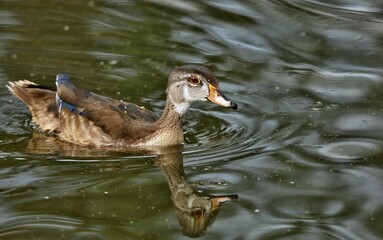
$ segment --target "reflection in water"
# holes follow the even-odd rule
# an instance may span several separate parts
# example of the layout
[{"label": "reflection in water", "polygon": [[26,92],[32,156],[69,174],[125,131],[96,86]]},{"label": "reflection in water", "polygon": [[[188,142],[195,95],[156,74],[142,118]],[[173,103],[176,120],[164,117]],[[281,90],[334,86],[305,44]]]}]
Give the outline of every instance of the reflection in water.
[{"label": "reflection in water", "polygon": [[27,152],[34,154],[58,154],[63,156],[78,157],[105,157],[109,156],[114,153],[110,151],[102,151],[88,147],[81,146],[73,144],[68,142],[60,141],[57,137],[48,135],[39,131],[34,131],[32,137],[28,142],[27,148]]},{"label": "reflection in water", "polygon": [[[156,155],[155,163],[162,169],[165,174],[171,193],[171,197],[175,210],[175,214],[182,228],[185,235],[192,237],[198,237],[203,235],[208,227],[213,223],[223,203],[239,198],[238,195],[234,194],[217,196],[204,193],[205,194],[198,193],[196,189],[189,183],[183,168],[183,157],[182,153],[183,145],[175,145],[177,146],[157,147],[147,147],[144,149],[129,149],[132,154]],[[108,152],[100,151],[100,149],[93,149],[84,147],[61,141],[54,137],[35,131],[33,134],[33,138],[29,140],[27,148],[28,152],[36,154],[57,154],[65,156],[78,157],[104,157],[111,156],[112,151]],[[127,149],[117,149],[117,153],[121,153]]]},{"label": "reflection in water", "polygon": [[189,184],[183,169],[182,146],[177,146],[172,148],[177,151],[171,153],[160,155],[157,162],[164,171],[168,181],[169,187],[171,191],[171,198],[175,208],[176,215],[180,224],[182,225],[183,231],[186,235],[193,237],[201,236],[205,231],[207,227],[213,223],[219,211],[221,205],[226,202],[238,198],[238,195],[225,195],[217,196],[205,194],[202,195],[197,193],[193,186]]}]

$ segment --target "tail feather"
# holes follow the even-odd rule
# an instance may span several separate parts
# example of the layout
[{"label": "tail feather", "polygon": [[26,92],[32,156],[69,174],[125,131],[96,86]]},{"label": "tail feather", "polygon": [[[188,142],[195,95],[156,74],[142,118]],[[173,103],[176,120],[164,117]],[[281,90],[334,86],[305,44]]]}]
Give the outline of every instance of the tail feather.
[{"label": "tail feather", "polygon": [[56,103],[55,97],[56,91],[52,89],[46,87],[40,86],[30,81],[26,80],[21,80],[14,82],[9,82],[7,86],[10,92],[24,102],[29,108],[32,114],[32,119],[43,131],[52,132],[58,132],[60,125]]},{"label": "tail feather", "polygon": [[8,85],[6,86],[10,92],[21,100],[28,105],[28,106],[32,104],[32,102],[30,96],[26,90],[26,89],[31,87],[32,86],[36,86],[38,85],[34,83],[27,80],[20,80],[16,82],[8,82]]}]

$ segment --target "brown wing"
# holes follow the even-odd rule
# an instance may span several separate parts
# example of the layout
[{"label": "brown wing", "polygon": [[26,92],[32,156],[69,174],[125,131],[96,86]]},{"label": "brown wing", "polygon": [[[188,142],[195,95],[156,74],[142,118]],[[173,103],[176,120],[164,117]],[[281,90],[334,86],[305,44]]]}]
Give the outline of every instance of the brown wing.
[{"label": "brown wing", "polygon": [[107,103],[111,106],[116,107],[125,114],[129,116],[131,118],[135,120],[145,122],[152,123],[158,120],[158,116],[149,110],[143,107],[141,107],[135,104],[122,101],[109,98],[99,95],[92,93],[90,93],[93,98],[98,101]]},{"label": "brown wing", "polygon": [[[80,135],[84,136],[88,135],[96,139],[98,131],[92,134],[89,133],[90,125],[94,128],[96,127],[102,130],[103,134],[99,134],[102,138],[106,134],[112,139],[105,139],[112,142],[118,139],[123,139],[127,141],[141,139],[154,131],[148,126],[159,118],[155,114],[147,110],[141,108],[134,104],[124,102],[101,96],[75,87],[68,81],[58,83],[58,95],[60,99],[71,106],[64,108],[68,111],[60,111],[60,118],[62,114],[65,119],[71,119],[75,122],[82,120],[84,127],[76,129],[68,120],[66,123],[62,122],[62,127],[63,131],[68,131],[62,134],[68,137],[76,131],[81,133]],[[89,123],[86,125],[86,119]],[[75,117],[77,120],[72,119]]]}]

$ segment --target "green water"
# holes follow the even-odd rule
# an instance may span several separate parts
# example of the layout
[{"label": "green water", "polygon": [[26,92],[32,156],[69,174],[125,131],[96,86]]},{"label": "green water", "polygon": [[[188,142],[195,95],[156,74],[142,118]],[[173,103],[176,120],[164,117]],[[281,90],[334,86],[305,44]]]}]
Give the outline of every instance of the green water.
[{"label": "green water", "polygon": [[[187,239],[194,237],[205,239],[383,239],[383,166],[382,162],[383,138],[383,70],[383,5],[378,1],[229,1],[5,1],[0,4],[0,127],[0,239]],[[38,132],[25,105],[12,96],[5,87],[8,81],[26,79],[52,87],[57,73],[68,73],[76,86],[101,94],[142,105],[160,115],[165,105],[167,77],[173,67],[186,64],[200,64],[212,69],[221,82],[221,89],[240,107],[236,112],[206,102],[193,104],[184,119],[185,145],[181,148],[166,148],[144,153],[96,150],[70,145]],[[235,195],[239,197],[222,205],[219,212],[210,213],[204,202],[213,195]],[[193,222],[192,207],[181,211],[186,203],[194,200],[199,209],[206,210],[199,228]]]}]

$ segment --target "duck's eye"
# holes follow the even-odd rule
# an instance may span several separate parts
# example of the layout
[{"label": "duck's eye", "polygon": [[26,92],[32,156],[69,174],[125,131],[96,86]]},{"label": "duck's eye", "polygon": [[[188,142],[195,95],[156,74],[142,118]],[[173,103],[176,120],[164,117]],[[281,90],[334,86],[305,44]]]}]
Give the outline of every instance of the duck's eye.
[{"label": "duck's eye", "polygon": [[201,80],[197,77],[194,75],[193,75],[188,78],[188,82],[193,86],[197,86],[201,84]]},{"label": "duck's eye", "polygon": [[192,215],[195,221],[196,221],[200,220],[203,216],[204,214],[202,210],[200,209],[196,209],[192,211]]}]

